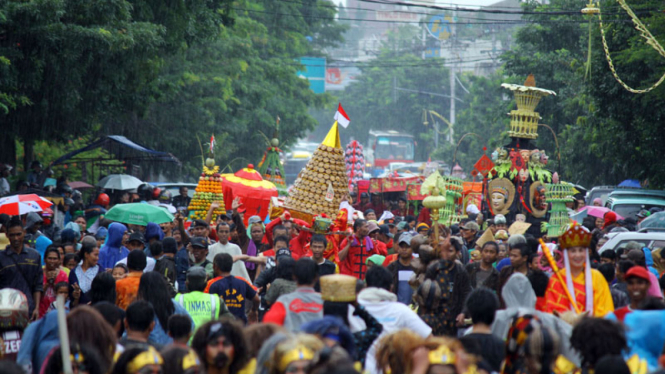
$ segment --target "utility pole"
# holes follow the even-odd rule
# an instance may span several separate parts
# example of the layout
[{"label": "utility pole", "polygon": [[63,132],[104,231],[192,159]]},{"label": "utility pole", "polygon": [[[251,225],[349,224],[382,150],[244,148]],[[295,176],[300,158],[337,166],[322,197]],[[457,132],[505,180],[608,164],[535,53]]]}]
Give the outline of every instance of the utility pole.
[{"label": "utility pole", "polygon": [[426,33],[426,29],[427,25],[423,23],[422,32],[422,50],[421,57],[424,61],[425,60],[426,54],[426,44],[427,46],[426,40],[427,36]]},{"label": "utility pole", "polygon": [[449,135],[450,143],[454,145],[454,136],[455,114],[455,85],[455,71],[457,63],[457,59],[455,55],[456,33],[456,11],[453,11],[452,28],[451,55],[454,60],[452,65],[450,68],[450,85],[451,95],[450,102],[450,120],[451,126]]}]

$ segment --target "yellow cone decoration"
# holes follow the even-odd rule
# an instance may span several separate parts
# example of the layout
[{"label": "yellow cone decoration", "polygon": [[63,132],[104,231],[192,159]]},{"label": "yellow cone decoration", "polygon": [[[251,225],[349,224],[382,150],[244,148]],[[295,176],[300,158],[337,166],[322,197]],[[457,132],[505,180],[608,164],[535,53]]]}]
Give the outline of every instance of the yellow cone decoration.
[{"label": "yellow cone decoration", "polygon": [[188,208],[189,212],[189,218],[194,219],[205,219],[208,210],[213,202],[217,201],[222,205],[212,213],[215,216],[226,213],[225,211],[219,167],[215,165],[214,159],[207,157],[205,166],[203,166],[203,171],[201,175],[193,197]]},{"label": "yellow cone decoration", "polygon": [[299,174],[283,206],[290,211],[293,216],[307,221],[311,221],[312,216],[324,213],[330,217],[336,217],[342,197],[348,192],[348,179],[346,172],[344,153],[340,141],[337,122],[335,122],[323,142],[319,146],[306,166]]}]

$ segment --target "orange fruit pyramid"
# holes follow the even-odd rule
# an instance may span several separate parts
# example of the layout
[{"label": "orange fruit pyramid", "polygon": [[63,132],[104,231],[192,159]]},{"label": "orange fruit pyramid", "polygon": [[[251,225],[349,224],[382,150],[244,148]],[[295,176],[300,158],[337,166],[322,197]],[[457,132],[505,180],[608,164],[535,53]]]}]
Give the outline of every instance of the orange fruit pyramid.
[{"label": "orange fruit pyramid", "polygon": [[225,213],[224,201],[222,191],[221,176],[219,173],[219,166],[215,165],[214,159],[208,158],[201,174],[193,197],[188,208],[190,219],[205,219],[208,210],[213,202],[218,202],[222,205],[213,212],[213,216]]}]

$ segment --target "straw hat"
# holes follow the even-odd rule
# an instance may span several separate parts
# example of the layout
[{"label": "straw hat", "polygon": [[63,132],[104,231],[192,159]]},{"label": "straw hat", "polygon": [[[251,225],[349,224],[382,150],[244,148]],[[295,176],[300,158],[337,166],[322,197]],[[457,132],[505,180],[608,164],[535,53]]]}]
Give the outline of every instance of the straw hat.
[{"label": "straw hat", "polygon": [[334,274],[320,277],[321,296],[324,301],[341,302],[352,302],[356,300],[356,278],[352,276],[340,274]]}]

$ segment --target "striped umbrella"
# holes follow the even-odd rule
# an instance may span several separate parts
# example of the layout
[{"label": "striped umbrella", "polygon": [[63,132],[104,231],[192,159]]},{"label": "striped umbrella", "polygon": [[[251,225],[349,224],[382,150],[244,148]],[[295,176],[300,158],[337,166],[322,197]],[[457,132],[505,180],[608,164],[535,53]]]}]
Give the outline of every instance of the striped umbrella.
[{"label": "striped umbrella", "polygon": [[20,215],[32,212],[40,212],[54,204],[52,202],[35,194],[26,194],[22,195],[16,195],[0,198],[0,213],[4,213],[10,215]]},{"label": "striped umbrella", "polygon": [[32,212],[41,212],[42,209],[37,203],[30,201],[23,202],[16,201],[12,202],[0,202],[0,214],[4,213],[11,216],[23,215]]}]

